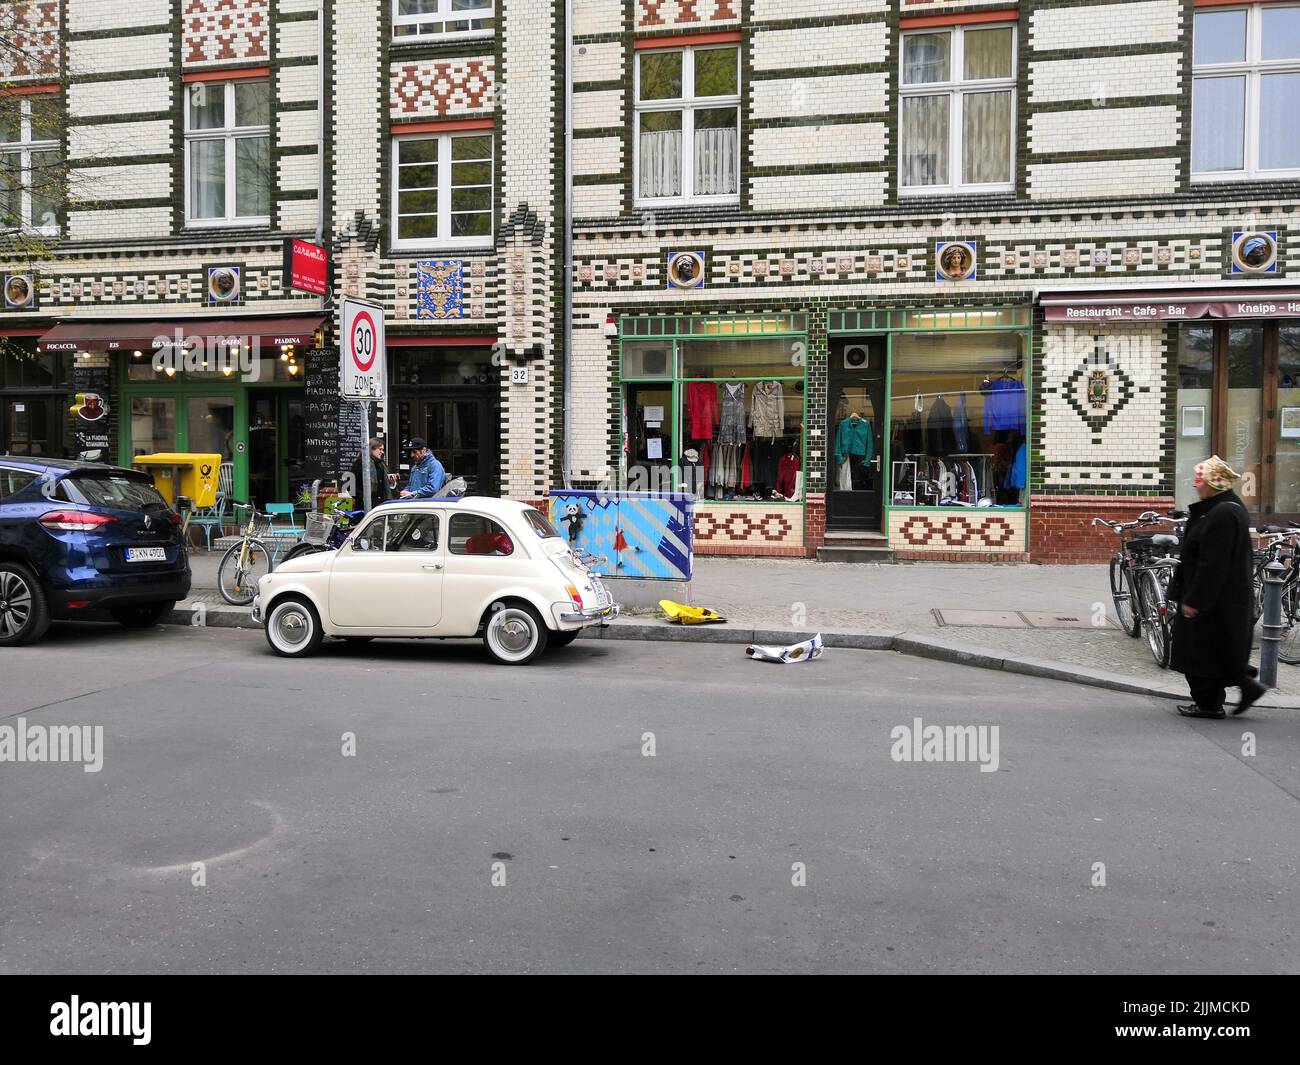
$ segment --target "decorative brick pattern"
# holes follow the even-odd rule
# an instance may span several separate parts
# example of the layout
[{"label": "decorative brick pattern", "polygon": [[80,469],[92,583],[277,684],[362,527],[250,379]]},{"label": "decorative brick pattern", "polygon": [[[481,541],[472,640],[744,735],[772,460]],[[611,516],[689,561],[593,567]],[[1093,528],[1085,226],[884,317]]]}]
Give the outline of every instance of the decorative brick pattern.
[{"label": "decorative brick pattern", "polygon": [[53,79],[59,77],[61,54],[59,0],[40,0],[36,2],[6,4],[0,7],[0,37],[4,42],[0,50],[0,82],[11,81],[17,82]]},{"label": "decorative brick pattern", "polygon": [[637,0],[637,29],[670,28],[735,21],[739,18],[740,0]]},{"label": "decorative brick pattern", "polygon": [[185,0],[182,12],[183,38],[183,66],[266,61],[269,55],[269,21],[268,0]]},{"label": "decorative brick pattern", "polygon": [[930,509],[926,510],[891,510],[889,518],[888,539],[890,546],[898,552],[919,551],[941,551],[962,554],[1019,554],[1025,551],[1026,518],[1023,512],[973,509],[968,512]]},{"label": "decorative brick pattern", "polygon": [[435,119],[491,114],[495,106],[495,60],[490,56],[476,58],[393,64],[390,73],[389,108],[392,119],[426,118]]},{"label": "decorative brick pattern", "polygon": [[751,505],[701,502],[696,504],[694,520],[694,547],[698,554],[765,554],[791,557],[804,555],[804,521],[801,508],[794,506]]}]

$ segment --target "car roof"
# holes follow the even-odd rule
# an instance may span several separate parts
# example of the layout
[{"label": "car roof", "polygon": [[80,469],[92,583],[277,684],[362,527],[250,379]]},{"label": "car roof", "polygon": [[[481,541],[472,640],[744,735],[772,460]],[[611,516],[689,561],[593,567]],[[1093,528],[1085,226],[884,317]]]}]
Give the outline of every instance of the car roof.
[{"label": "car roof", "polygon": [[141,472],[107,464],[77,460],[69,460],[50,457],[40,457],[0,454],[0,464],[15,468],[32,470],[69,472],[86,469],[93,470],[111,471],[115,473],[137,473]]},{"label": "car roof", "polygon": [[498,506],[513,509],[531,509],[531,505],[515,500],[484,496],[463,496],[458,497],[424,498],[394,498],[380,502],[374,508],[399,505],[410,506],[452,506],[471,505],[481,507],[491,507]]}]

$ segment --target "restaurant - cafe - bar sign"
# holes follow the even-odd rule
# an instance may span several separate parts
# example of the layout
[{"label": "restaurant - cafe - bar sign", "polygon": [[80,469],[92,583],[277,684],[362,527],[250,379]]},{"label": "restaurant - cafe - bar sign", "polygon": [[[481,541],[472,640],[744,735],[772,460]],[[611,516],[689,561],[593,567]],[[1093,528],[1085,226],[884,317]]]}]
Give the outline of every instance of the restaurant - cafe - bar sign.
[{"label": "restaurant - cafe - bar sign", "polygon": [[1300,294],[1287,293],[1283,298],[1256,296],[1245,298],[1219,299],[1148,300],[1115,302],[1043,299],[1045,322],[1111,322],[1175,320],[1254,318],[1300,318]]}]

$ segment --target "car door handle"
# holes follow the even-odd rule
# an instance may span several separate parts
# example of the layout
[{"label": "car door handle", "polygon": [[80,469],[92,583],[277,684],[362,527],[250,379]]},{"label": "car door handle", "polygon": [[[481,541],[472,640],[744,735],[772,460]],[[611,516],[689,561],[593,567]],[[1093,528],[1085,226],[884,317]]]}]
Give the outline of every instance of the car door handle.
[{"label": "car door handle", "polygon": [[421,569],[428,570],[438,571],[443,569],[443,565],[440,563],[435,563],[433,564],[424,564]]}]

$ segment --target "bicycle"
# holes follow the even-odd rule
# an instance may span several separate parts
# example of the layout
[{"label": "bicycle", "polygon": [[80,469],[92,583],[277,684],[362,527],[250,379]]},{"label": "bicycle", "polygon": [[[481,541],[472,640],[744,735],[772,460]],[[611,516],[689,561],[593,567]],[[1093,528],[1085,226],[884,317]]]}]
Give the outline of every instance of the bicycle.
[{"label": "bicycle", "polygon": [[1148,510],[1131,522],[1121,523],[1098,517],[1092,520],[1091,525],[1108,527],[1121,537],[1119,548],[1110,562],[1109,574],[1111,593],[1117,619],[1123,631],[1132,638],[1140,637],[1142,631],[1143,611],[1140,595],[1140,571],[1148,567],[1148,560],[1154,551],[1164,548],[1164,557],[1168,557],[1177,546],[1178,537],[1160,536],[1131,536],[1132,530],[1177,521],[1177,517],[1165,517]]},{"label": "bicycle", "polygon": [[226,552],[219,566],[217,577],[218,588],[224,600],[231,605],[246,606],[252,603],[261,577],[274,569],[274,553],[256,534],[259,515],[253,504],[234,504],[234,510],[249,510],[248,521],[242,532],[239,543],[232,545]]},{"label": "bicycle", "polygon": [[1264,578],[1267,566],[1275,561],[1280,562],[1285,570],[1281,592],[1282,628],[1277,656],[1281,662],[1292,665],[1300,664],[1300,567],[1297,563],[1297,553],[1300,549],[1300,526],[1292,525],[1286,528],[1277,526],[1261,526],[1255,531],[1268,538],[1264,546],[1254,552],[1255,560],[1254,580],[1255,618],[1258,621],[1263,612]]}]

